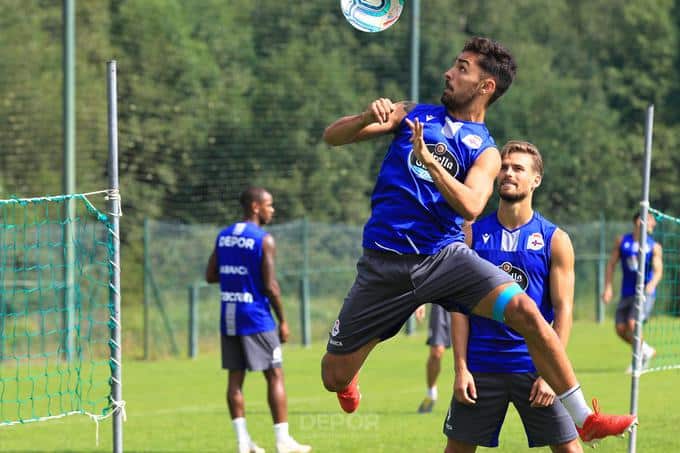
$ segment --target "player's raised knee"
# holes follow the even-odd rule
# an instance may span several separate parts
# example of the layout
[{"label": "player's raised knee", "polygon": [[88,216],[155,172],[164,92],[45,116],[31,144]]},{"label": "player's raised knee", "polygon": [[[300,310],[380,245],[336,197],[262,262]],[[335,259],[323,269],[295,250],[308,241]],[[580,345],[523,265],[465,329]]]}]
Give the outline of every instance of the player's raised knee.
[{"label": "player's raised knee", "polygon": [[543,319],[534,301],[528,296],[522,292],[513,295],[505,306],[504,315],[506,324],[518,331],[522,331],[536,328]]}]

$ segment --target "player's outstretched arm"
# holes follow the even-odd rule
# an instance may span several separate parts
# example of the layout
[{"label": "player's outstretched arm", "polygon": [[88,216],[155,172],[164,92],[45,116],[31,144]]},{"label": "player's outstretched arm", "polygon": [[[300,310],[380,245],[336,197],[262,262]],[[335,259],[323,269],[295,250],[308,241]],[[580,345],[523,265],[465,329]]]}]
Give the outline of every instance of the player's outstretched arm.
[{"label": "player's outstretched arm", "polygon": [[205,277],[207,283],[219,283],[219,276],[217,263],[216,252],[214,249],[209,259],[206,268]]},{"label": "player's outstretched arm", "polygon": [[573,323],[574,286],[575,282],[574,261],[575,261],[572,243],[567,233],[562,230],[558,229],[554,232],[551,241],[550,278],[550,296],[555,315],[553,327],[565,348],[567,347]]},{"label": "player's outstretched arm", "polygon": [[606,305],[612,300],[613,294],[612,284],[613,278],[614,273],[616,265],[620,258],[620,248],[622,240],[622,236],[619,236],[615,241],[615,243],[613,247],[606,267],[605,276],[604,288],[602,296],[602,300]]},{"label": "player's outstretched arm", "polygon": [[333,146],[337,146],[365,140],[395,131],[405,116],[416,105],[411,102],[401,102],[393,103],[389,98],[381,98],[374,101],[360,114],[342,117],[331,124],[324,131],[323,138],[326,143]]},{"label": "player's outstretched arm", "polygon": [[274,238],[268,234],[263,240],[263,245],[262,249],[263,253],[262,262],[262,275],[265,293],[269,299],[272,308],[279,322],[279,336],[282,343],[286,342],[289,336],[289,329],[285,318],[281,300],[281,293],[279,284],[276,278],[275,265],[276,246]]},{"label": "player's outstretched arm", "polygon": [[652,266],[653,276],[651,280],[647,283],[645,290],[646,294],[650,294],[654,292],[663,275],[663,250],[661,244],[655,243],[652,254]]}]

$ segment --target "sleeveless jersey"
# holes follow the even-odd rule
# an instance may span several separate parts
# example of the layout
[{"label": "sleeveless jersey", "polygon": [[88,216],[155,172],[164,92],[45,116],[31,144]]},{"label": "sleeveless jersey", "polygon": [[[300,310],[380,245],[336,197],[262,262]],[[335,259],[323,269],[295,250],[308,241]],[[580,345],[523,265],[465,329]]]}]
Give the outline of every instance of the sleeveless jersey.
[{"label": "sleeveless jersey", "polygon": [[[623,235],[619,249],[621,266],[623,273],[621,291],[621,298],[634,296],[636,292],[636,287],[638,267],[639,242],[635,241],[632,233]],[[652,259],[653,251],[655,244],[654,239],[648,235],[647,240],[645,263],[645,271],[644,284],[648,283],[653,278]]]},{"label": "sleeveless jersey", "polygon": [[221,333],[225,335],[250,335],[275,329],[276,326],[270,311],[270,303],[268,298],[265,294],[261,268],[262,264],[262,240],[268,233],[258,226],[250,222],[238,222],[222,230],[217,237],[215,245],[220,282],[221,296],[221,314],[220,319]]},{"label": "sleeveless jersey", "polygon": [[[550,296],[550,283],[549,279],[551,254],[550,245],[556,226],[536,212],[528,223],[514,230],[509,230],[502,226],[495,212],[472,224],[473,238],[473,249],[483,258],[494,264],[512,276],[517,284],[536,302],[541,313],[549,323],[553,321],[554,314]],[[523,373],[536,371],[523,337],[503,323],[471,314],[468,348],[468,368],[474,372],[509,373]]]},{"label": "sleeveless jersey", "polygon": [[[448,203],[432,181],[430,174],[421,162],[415,158],[409,139],[412,135],[408,126],[403,120],[397,130],[382,164],[371,199],[372,214],[364,228],[363,247],[403,254],[433,254],[454,241],[464,241],[464,236],[461,230],[462,218]],[[459,181],[464,181],[470,168],[481,153],[490,147],[496,146],[484,123],[460,121],[450,116],[444,106],[418,105],[405,116],[413,122],[417,117],[424,126],[424,140],[428,149],[447,171]]]}]

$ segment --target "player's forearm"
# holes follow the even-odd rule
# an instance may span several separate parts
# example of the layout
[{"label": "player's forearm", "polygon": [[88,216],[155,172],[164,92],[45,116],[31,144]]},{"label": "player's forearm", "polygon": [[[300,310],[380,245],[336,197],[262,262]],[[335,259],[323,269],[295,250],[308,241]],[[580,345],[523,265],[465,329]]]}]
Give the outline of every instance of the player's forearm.
[{"label": "player's forearm", "polygon": [[327,127],[324,132],[323,138],[326,143],[333,146],[337,146],[355,142],[360,131],[369,124],[370,124],[366,114],[362,112],[362,114],[347,116],[339,119]]},{"label": "player's forearm", "polygon": [[568,344],[573,324],[573,315],[571,307],[560,307],[559,309],[555,309],[555,318],[553,324],[553,328],[565,348]]},{"label": "player's forearm", "polygon": [[460,313],[451,313],[451,327],[452,345],[454,361],[454,369],[456,373],[467,370],[467,349],[469,337],[469,322],[468,317]]},{"label": "player's forearm", "polygon": [[481,214],[488,199],[484,197],[456,179],[442,167],[440,163],[433,159],[425,163],[426,167],[439,191],[444,197],[450,206],[467,221],[472,221]]},{"label": "player's forearm", "polygon": [[278,281],[274,280],[265,286],[265,293],[269,299],[272,308],[279,322],[285,321],[281,299],[281,293]]}]

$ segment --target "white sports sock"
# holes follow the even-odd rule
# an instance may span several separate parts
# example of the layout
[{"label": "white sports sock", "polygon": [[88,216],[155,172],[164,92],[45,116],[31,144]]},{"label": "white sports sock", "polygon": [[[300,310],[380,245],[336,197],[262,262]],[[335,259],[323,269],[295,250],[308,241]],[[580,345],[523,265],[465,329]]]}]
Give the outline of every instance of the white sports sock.
[{"label": "white sports sock", "polygon": [[641,350],[643,355],[651,355],[654,350],[647,342],[643,341],[642,343]]},{"label": "white sports sock", "polygon": [[231,420],[237,437],[237,442],[242,443],[249,443],[251,439],[247,430],[245,417],[238,417]]},{"label": "white sports sock", "polygon": [[283,423],[274,424],[274,429],[276,441],[279,442],[287,440],[290,436],[289,435],[289,426],[287,422],[281,422]]},{"label": "white sports sock", "polygon": [[429,388],[427,392],[427,396],[432,400],[437,400],[438,398],[438,390],[436,385],[434,386]]},{"label": "white sports sock", "polygon": [[586,402],[582,391],[580,385],[577,385],[560,395],[558,397],[578,427],[581,428],[587,417],[593,413]]}]

